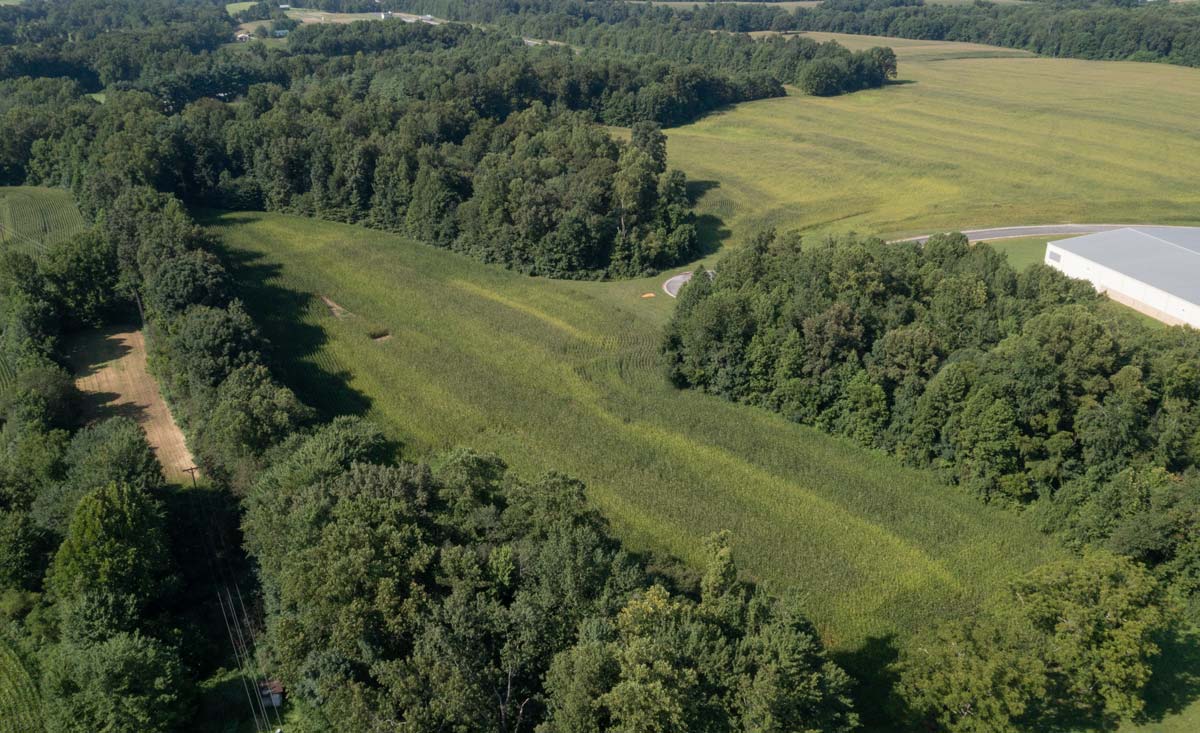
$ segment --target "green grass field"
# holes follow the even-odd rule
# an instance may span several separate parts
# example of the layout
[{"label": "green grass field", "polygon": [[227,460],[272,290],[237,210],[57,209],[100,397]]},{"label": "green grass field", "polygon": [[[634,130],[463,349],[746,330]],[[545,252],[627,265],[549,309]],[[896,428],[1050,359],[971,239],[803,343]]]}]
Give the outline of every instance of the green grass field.
[{"label": "green grass field", "polygon": [[[885,730],[875,713],[886,684],[876,676],[912,634],[944,618],[969,614],[977,603],[1023,569],[1063,556],[1055,541],[1036,532],[1027,517],[991,507],[891,459],[759,410],[668,387],[663,378],[656,344],[670,305],[654,279],[613,283],[580,283],[532,279],[380,232],[277,214],[242,213],[209,216],[205,221],[222,237],[251,309],[271,341],[287,382],[322,410],[364,413],[403,442],[406,457],[427,460],[458,444],[498,452],[525,476],[556,468],[585,480],[594,501],[629,543],[695,561],[703,535],[723,527],[734,530],[740,564],[747,573],[777,592],[798,593],[839,660],[863,678],[869,730]],[[1200,693],[1200,676],[1193,675],[1200,642],[1191,634],[1167,647],[1153,684],[1148,724],[1123,728],[1126,733],[1184,733],[1200,719],[1200,706],[1187,707]],[[324,297],[346,310],[336,317]]]},{"label": "green grass field", "polygon": [[[528,278],[383,233],[282,215],[229,213],[209,220],[235,261],[249,304],[285,366],[285,377],[307,400],[328,411],[363,411],[402,441],[410,458],[430,458],[459,444],[497,452],[527,476],[555,469],[578,476],[621,534],[637,547],[658,549],[694,562],[704,535],[727,527],[737,535],[739,557],[748,574],[778,590],[803,593],[809,611],[833,647],[846,652],[894,633],[908,634],[938,619],[965,613],[1013,574],[1060,555],[1053,541],[1039,535],[1022,516],[982,506],[975,499],[888,458],[761,411],[667,385],[658,353],[661,326],[670,309],[655,280],[614,283],[574,283]],[[336,318],[321,297],[332,300],[350,313]]]},{"label": "green grass field", "polygon": [[991,247],[1005,254],[1010,264],[1018,271],[1022,270],[1034,264],[1043,262],[1047,242],[1064,238],[1060,236],[1044,237],[1023,237],[999,239],[988,242]]},{"label": "green grass field", "polygon": [[86,225],[69,191],[36,187],[0,187],[0,247],[10,247],[35,255],[40,255],[52,244],[82,231]]},{"label": "green grass field", "polygon": [[868,232],[889,238],[941,230],[1038,223],[1132,221],[1183,223],[1200,222],[1200,194],[1193,172],[1200,163],[1200,137],[1193,131],[1200,112],[1200,70],[1157,64],[1039,58],[1019,51],[976,45],[823,34],[853,48],[890,44],[898,53],[902,83],[832,99],[794,95],[737,106],[668,132],[670,161],[698,182],[700,212],[718,219],[734,244],[764,227]]},{"label": "green grass field", "polygon": [[0,733],[33,733],[44,730],[42,714],[42,700],[36,685],[17,655],[4,640],[0,638]]}]

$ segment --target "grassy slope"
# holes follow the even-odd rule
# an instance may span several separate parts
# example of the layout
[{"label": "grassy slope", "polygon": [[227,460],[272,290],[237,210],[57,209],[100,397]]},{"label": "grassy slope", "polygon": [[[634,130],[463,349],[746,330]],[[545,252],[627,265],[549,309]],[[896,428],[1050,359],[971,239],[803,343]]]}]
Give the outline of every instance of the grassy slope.
[{"label": "grassy slope", "polygon": [[1165,65],[1038,58],[1018,51],[971,45],[818,34],[855,48],[889,44],[899,53],[902,84],[835,98],[817,99],[797,95],[738,106],[668,133],[670,158],[704,189],[699,210],[722,220],[735,242],[766,226],[862,231],[889,237],[943,229],[1058,222],[1128,220],[1180,223],[1200,222],[1200,190],[1194,184],[1194,171],[1200,160],[1200,139],[1193,122],[1200,114],[1200,70]]},{"label": "grassy slope", "polygon": [[[910,632],[938,618],[961,614],[1014,573],[1060,554],[1017,515],[984,507],[972,498],[892,460],[764,412],[666,385],[657,349],[667,298],[642,299],[641,293],[657,291],[657,280],[608,284],[553,282],[524,277],[383,233],[281,215],[233,213],[210,221],[239,259],[251,306],[288,367],[287,379],[323,409],[362,409],[405,442],[409,457],[429,457],[459,444],[496,451],[526,475],[557,468],[585,480],[601,509],[636,546],[657,548],[694,561],[703,535],[727,527],[737,534],[740,560],[752,575],[777,589],[804,592],[810,612],[829,640],[841,650],[854,650],[871,638]],[[339,319],[314,295],[329,297],[353,314]],[[367,334],[384,328],[392,334],[387,341],[373,342]]]},{"label": "grassy slope", "polygon": [[70,192],[64,190],[25,186],[15,187],[0,187],[0,247],[11,247],[35,255],[44,252],[47,246],[83,230],[85,223],[74,203]]},{"label": "grassy slope", "polygon": [[5,641],[0,638],[0,733],[26,733],[43,730],[42,709],[42,701],[36,685],[14,651],[10,649]]},{"label": "grassy slope", "polygon": [[[670,303],[662,296],[640,297],[656,290],[658,279],[616,283],[571,283],[527,278],[380,232],[280,215],[243,213],[207,219],[224,240],[254,312],[272,340],[289,382],[322,408],[364,412],[404,441],[407,456],[427,458],[458,444],[499,452],[526,476],[555,468],[587,480],[594,499],[630,543],[695,559],[701,536],[726,527],[737,533],[739,558],[748,573],[778,591],[798,593],[842,663],[866,680],[860,705],[868,712],[868,730],[886,729],[874,714],[888,682],[882,667],[913,632],[947,617],[963,615],[1018,571],[1063,555],[1053,542],[1035,532],[1024,517],[992,508],[880,455],[750,408],[665,386],[654,347]],[[1149,724],[1123,727],[1123,733],[1185,733],[1200,721],[1200,674],[1195,673],[1200,640],[1194,633],[1167,648],[1150,689]],[[350,312],[337,319],[319,296],[330,299]],[[391,334],[384,342],[369,337],[382,329]]]}]

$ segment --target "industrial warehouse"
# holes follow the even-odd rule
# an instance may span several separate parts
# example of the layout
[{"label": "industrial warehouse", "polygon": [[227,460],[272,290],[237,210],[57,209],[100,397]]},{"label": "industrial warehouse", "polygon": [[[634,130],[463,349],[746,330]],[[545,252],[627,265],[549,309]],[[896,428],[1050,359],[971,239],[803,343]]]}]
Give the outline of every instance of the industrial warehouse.
[{"label": "industrial warehouse", "polygon": [[1200,329],[1200,227],[1137,226],[1118,229],[1047,243],[1045,263],[1072,277],[1089,280],[1098,291],[1106,293],[1110,298],[1170,325],[1187,324]]}]

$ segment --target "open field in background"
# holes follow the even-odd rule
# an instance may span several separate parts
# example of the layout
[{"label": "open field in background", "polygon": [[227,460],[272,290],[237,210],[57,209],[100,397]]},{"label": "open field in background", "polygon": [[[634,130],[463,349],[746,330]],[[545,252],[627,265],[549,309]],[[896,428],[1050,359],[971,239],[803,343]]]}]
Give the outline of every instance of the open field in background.
[{"label": "open field in background", "polygon": [[86,225],[73,200],[71,193],[65,190],[26,186],[0,187],[0,247],[16,249],[35,256],[43,254],[49,246],[82,231]]},{"label": "open field in background", "polygon": [[112,328],[82,332],[67,347],[67,358],[76,377],[76,385],[84,396],[84,419],[101,420],[117,416],[130,417],[141,426],[169,481],[183,483],[190,480],[184,469],[196,466],[181,433],[160,393],[157,383],[147,369],[145,344],[141,330]]},{"label": "open field in background", "polygon": [[841,653],[886,656],[892,635],[906,636],[938,619],[961,615],[1018,572],[1062,555],[1052,540],[1041,536],[1023,516],[991,508],[889,458],[756,409],[689,391],[676,391],[664,381],[659,353],[661,325],[670,308],[655,279],[618,283],[580,283],[532,279],[380,232],[282,215],[243,213],[215,215],[205,220],[224,242],[250,309],[270,339],[285,380],[321,410],[364,413],[404,443],[407,457],[426,460],[459,445],[497,452],[527,477],[555,468],[586,481],[592,498],[634,547],[660,549],[695,562],[703,536],[725,527],[736,533],[738,559],[747,573],[778,591],[799,592],[825,637]]},{"label": "open field in background", "polygon": [[1157,64],[1040,58],[1018,51],[977,45],[814,33],[855,48],[889,44],[898,52],[901,83],[835,98],[792,96],[740,105],[668,132],[670,164],[684,170],[702,192],[698,211],[721,221],[733,245],[765,227],[864,232],[890,238],[936,230],[1073,221],[1150,221],[1177,225],[1200,222],[1200,192],[1193,175],[1200,163],[1200,70]]},{"label": "open field in background", "polygon": [[45,729],[42,717],[42,701],[38,688],[19,658],[3,639],[0,639],[0,733],[30,733]]},{"label": "open field in background", "polygon": [[225,6],[227,13],[231,15],[241,12],[257,4],[254,0],[248,0],[250,1],[227,3]]}]

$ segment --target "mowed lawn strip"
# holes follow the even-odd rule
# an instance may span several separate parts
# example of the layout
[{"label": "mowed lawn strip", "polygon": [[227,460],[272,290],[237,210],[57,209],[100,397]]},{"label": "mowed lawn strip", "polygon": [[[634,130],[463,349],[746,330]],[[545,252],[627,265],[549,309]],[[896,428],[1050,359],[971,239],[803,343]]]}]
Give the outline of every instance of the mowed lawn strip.
[{"label": "mowed lawn strip", "polygon": [[120,416],[135,420],[142,428],[168,480],[179,483],[189,480],[186,469],[196,466],[186,443],[183,434],[162,397],[156,381],[147,369],[145,343],[141,330],[117,327],[103,330],[91,330],[76,335],[67,347],[67,358],[76,376],[76,386],[84,395],[84,419],[99,420]]},{"label": "mowed lawn strip", "polygon": [[[751,576],[782,592],[800,592],[827,639],[840,649],[853,649],[872,636],[910,633],[936,619],[963,614],[1018,572],[1062,554],[1021,516],[983,506],[971,497],[883,456],[758,410],[666,385],[658,352],[663,305],[637,297],[646,284],[573,283],[529,278],[383,233],[282,215],[228,214],[208,219],[227,246],[254,314],[261,318],[290,383],[329,412],[339,409],[328,397],[342,394],[348,407],[362,410],[404,443],[409,458],[430,458],[459,444],[496,452],[524,474],[561,470],[588,482],[590,494],[620,532],[635,544],[697,561],[702,537],[721,528],[735,531],[742,565]],[[349,388],[316,390],[330,374],[342,375]],[[320,299],[328,297],[354,314],[337,318]],[[369,334],[383,328],[391,337],[375,342]]]},{"label": "mowed lawn strip", "polygon": [[707,182],[698,210],[722,219],[735,245],[764,227],[863,232],[890,238],[932,230],[1075,221],[1147,221],[1190,224],[1200,221],[1200,194],[1192,173],[1200,163],[1200,129],[1192,123],[1200,114],[1200,69],[1148,64],[1040,58],[1022,52],[978,45],[811,33],[856,48],[890,44],[898,52],[902,84],[833,98],[811,98],[792,91],[789,97],[740,105],[668,132],[670,161],[694,179]]}]

